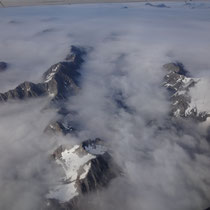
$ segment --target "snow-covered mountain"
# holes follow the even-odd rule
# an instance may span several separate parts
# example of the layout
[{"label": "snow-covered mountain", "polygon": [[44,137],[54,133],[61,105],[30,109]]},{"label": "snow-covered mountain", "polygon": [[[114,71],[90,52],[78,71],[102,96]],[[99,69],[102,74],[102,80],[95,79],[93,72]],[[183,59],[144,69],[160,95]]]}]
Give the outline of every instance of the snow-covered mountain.
[{"label": "snow-covered mountain", "polygon": [[176,117],[192,118],[193,119],[200,122],[206,121],[210,114],[210,98],[208,93],[208,89],[210,82],[210,78],[193,78],[189,76],[189,72],[185,70],[184,65],[180,63],[168,63],[163,66],[165,71],[166,71],[166,75],[164,79],[164,86],[169,90],[170,94],[170,99],[172,103],[171,106],[171,114]]},{"label": "snow-covered mountain", "polygon": [[64,172],[64,176],[49,192],[46,196],[47,199],[45,209],[53,209],[56,205],[56,209],[75,209],[79,200],[80,196],[91,191],[100,189],[108,184],[114,178],[119,175],[119,170],[108,151],[108,149],[105,144],[105,142],[100,139],[96,139],[94,140],[89,140],[85,141],[78,145],[77,144],[69,148],[68,146],[61,146],[55,150],[52,156],[56,163],[61,166]]},{"label": "snow-covered mountain", "polygon": [[83,58],[86,53],[85,49],[81,47],[72,46],[71,49],[70,54],[66,56],[65,60],[56,64],[52,65],[43,75],[43,80],[39,83],[35,84],[31,82],[24,82],[16,87],[15,89],[8,91],[4,93],[0,93],[0,103],[9,100],[15,100],[19,99],[20,100],[37,97],[44,96],[51,96],[52,100],[63,99],[67,97],[67,95],[74,94],[78,91],[79,87],[78,82],[80,74],[78,71],[84,61]]},{"label": "snow-covered mountain", "polygon": [[[58,181],[51,188],[44,199],[43,209],[47,210],[57,209],[76,209],[80,196],[91,191],[100,189],[103,187],[107,186],[112,179],[119,175],[120,171],[113,160],[104,141],[97,138],[94,140],[90,140],[84,141],[80,144],[76,144],[72,146],[66,145],[62,145],[57,148],[51,156],[53,161],[60,166],[60,170],[64,172],[64,177],[60,177]],[[82,47],[71,46],[70,54],[67,55],[64,61],[58,63],[53,65],[43,74],[43,78],[41,82],[36,84],[31,82],[24,82],[12,90],[10,90],[5,93],[0,93],[0,102],[5,102],[13,100],[24,100],[37,97],[49,97],[50,99],[48,106],[53,109],[59,116],[54,120],[53,118],[43,130],[46,134],[55,135],[66,135],[70,133],[74,134],[77,130],[71,120],[69,120],[74,113],[70,112],[65,105],[65,99],[73,95],[77,94],[80,89],[79,81],[81,65],[83,64],[84,58],[87,53],[86,49]],[[6,68],[2,62],[2,67]],[[43,106],[43,110],[47,109]]]},{"label": "snow-covered mountain", "polygon": [[[88,140],[72,145],[60,145],[50,156],[53,163],[63,174],[50,188],[44,198],[42,210],[76,210],[81,198],[90,192],[100,190],[110,184],[111,180],[121,175],[121,170],[117,165],[114,160],[108,144],[102,140],[98,138],[92,140]],[[85,57],[88,52],[88,48],[72,46],[70,54],[66,56],[65,60],[51,66],[43,75],[42,81],[36,84],[31,82],[24,82],[15,88],[4,93],[0,93],[0,101],[4,103],[11,100],[25,100],[29,98],[46,97],[50,99],[47,107],[43,107],[43,111],[49,107],[57,113],[56,119],[52,119],[42,130],[48,135],[66,135],[68,138],[68,134],[77,135],[78,127],[74,121],[74,113],[68,109],[65,103],[66,99],[76,94],[80,91],[80,86],[81,66],[85,61]],[[209,78],[191,78],[189,72],[185,69],[183,63],[166,63],[163,67],[165,72],[164,85],[167,89],[169,93],[171,102],[171,115],[174,117],[188,118],[200,122],[206,121],[210,115],[210,97],[208,97],[208,89],[210,82]],[[124,105],[122,96],[120,94],[115,99],[120,108],[129,109]]]}]

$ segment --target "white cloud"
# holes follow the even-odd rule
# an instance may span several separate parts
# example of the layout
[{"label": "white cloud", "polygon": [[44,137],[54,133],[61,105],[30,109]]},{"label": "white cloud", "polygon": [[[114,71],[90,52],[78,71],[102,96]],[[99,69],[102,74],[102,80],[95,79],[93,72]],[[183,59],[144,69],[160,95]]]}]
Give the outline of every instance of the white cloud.
[{"label": "white cloud", "polygon": [[[12,64],[7,72],[1,74],[0,81],[0,91],[4,90],[14,86],[23,80],[38,81],[44,71],[51,65],[64,58],[71,44],[77,44],[94,47],[82,69],[82,89],[79,95],[69,100],[69,108],[78,111],[77,119],[83,128],[79,135],[82,140],[91,137],[101,137],[112,143],[115,158],[124,169],[125,176],[115,180],[109,188],[105,190],[99,195],[90,195],[92,201],[91,206],[99,205],[99,209],[137,209],[148,210],[155,209],[160,210],[171,209],[192,210],[203,209],[210,204],[209,165],[209,146],[204,137],[204,131],[195,125],[180,121],[180,128],[165,118],[169,109],[169,103],[166,98],[165,90],[160,86],[163,76],[162,65],[171,61],[182,61],[194,76],[209,76],[210,63],[209,56],[209,9],[192,9],[183,7],[183,3],[170,3],[171,8],[150,8],[142,4],[126,4],[129,9],[122,9],[123,4],[22,8],[14,8],[2,10],[0,24],[3,34],[0,38],[0,59],[7,61]],[[42,132],[46,124],[54,115],[50,112],[39,113],[44,104],[38,106],[36,102],[31,102],[30,107],[28,103],[15,104],[0,107],[1,139],[0,183],[4,190],[1,193],[4,209],[8,208],[8,199],[14,201],[8,209],[33,209],[33,204],[40,202],[40,196],[46,188],[40,187],[40,183],[44,185],[49,173],[40,180],[35,178],[41,174],[45,164],[40,163],[58,143],[58,140],[62,142],[67,139],[61,139],[54,140],[43,137]],[[17,182],[14,172],[21,177]],[[5,179],[6,171],[10,179]],[[18,23],[10,23],[11,19]],[[124,107],[119,109],[120,103]]]}]

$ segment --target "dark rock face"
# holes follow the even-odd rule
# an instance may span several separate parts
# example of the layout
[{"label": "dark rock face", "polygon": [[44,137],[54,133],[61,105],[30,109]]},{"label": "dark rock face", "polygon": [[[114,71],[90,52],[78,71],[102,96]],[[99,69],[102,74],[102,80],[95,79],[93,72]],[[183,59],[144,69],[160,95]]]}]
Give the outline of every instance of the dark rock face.
[{"label": "dark rock face", "polygon": [[163,66],[164,70],[167,72],[165,77],[164,78],[164,85],[168,90],[170,94],[170,99],[172,103],[171,108],[171,115],[177,117],[190,118],[199,122],[202,122],[206,120],[208,116],[209,116],[207,112],[198,110],[197,107],[192,106],[192,98],[190,94],[190,90],[199,82],[199,79],[192,78],[188,77],[189,73],[184,67],[184,65],[180,63],[168,63]]},{"label": "dark rock face", "polygon": [[91,164],[92,166],[86,178],[78,182],[81,187],[82,194],[83,193],[87,193],[94,190],[99,189],[102,187],[104,187],[108,184],[110,180],[116,177],[116,173],[114,171],[110,163],[111,163],[112,159],[108,152],[102,155],[98,155],[96,159],[91,160]]},{"label": "dark rock face", "polygon": [[84,61],[83,56],[85,56],[87,52],[86,53],[86,49],[82,47],[72,46],[71,47],[71,53],[66,56],[65,60],[77,64],[77,69]]},{"label": "dark rock face", "polygon": [[29,82],[25,82],[21,84],[14,89],[4,93],[0,93],[0,101],[3,101],[19,99],[19,100],[29,98],[43,96],[50,96],[54,100],[65,99],[69,95],[77,93],[79,86],[79,77],[80,75],[79,70],[83,61],[84,63],[83,57],[86,53],[84,49],[72,45],[71,49],[71,53],[67,56],[66,61],[60,62],[50,67],[43,75],[43,82],[36,84]]},{"label": "dark rock face", "polygon": [[65,99],[67,96],[67,94],[76,94],[79,88],[78,81],[80,74],[77,70],[79,66],[73,62],[59,62],[59,63],[52,66],[48,71],[44,73],[43,78],[44,76],[44,84],[46,84],[46,92],[51,96],[57,99]]},{"label": "dark rock face", "polygon": [[9,65],[5,62],[0,61],[0,72],[2,72],[6,70],[8,66]]},{"label": "dark rock face", "polygon": [[[114,178],[119,175],[120,171],[116,164],[114,162],[111,155],[110,155],[104,142],[100,139],[96,139],[94,140],[88,140],[83,142],[79,145],[76,145],[70,148],[64,146],[60,146],[52,155],[53,159],[62,166],[65,170],[66,176],[63,180],[63,184],[56,188],[50,191],[46,198],[48,198],[45,205],[45,209],[70,210],[77,209],[78,202],[80,201],[80,197],[92,191],[98,190],[108,185],[110,181]],[[69,193],[69,195],[63,192],[74,192],[71,194]]]}]

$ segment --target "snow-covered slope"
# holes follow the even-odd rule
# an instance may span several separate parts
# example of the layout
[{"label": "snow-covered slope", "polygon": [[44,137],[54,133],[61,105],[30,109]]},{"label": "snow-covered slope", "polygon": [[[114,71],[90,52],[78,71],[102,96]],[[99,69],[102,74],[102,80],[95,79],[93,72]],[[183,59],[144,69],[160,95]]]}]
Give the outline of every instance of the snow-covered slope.
[{"label": "snow-covered slope", "polygon": [[166,75],[164,79],[164,86],[169,90],[171,98],[172,103],[171,107],[172,115],[178,117],[192,118],[201,121],[205,121],[210,115],[210,97],[208,93],[210,86],[210,78],[192,78],[188,76],[189,74],[184,68],[183,64],[179,63],[170,63],[164,65],[164,69],[167,71]]},{"label": "snow-covered slope", "polygon": [[111,157],[107,150],[107,148],[102,140],[98,139],[93,140],[88,140],[83,142],[82,144],[76,145],[70,148],[61,146],[54,152],[52,156],[56,163],[62,167],[65,176],[60,179],[63,181],[58,181],[55,187],[52,188],[46,196],[47,200],[47,209],[51,208],[51,206],[54,206],[54,202],[57,201],[57,205],[64,206],[68,205],[72,206],[72,202],[75,202],[75,199],[79,198],[80,195],[99,188],[109,183],[111,179],[117,176],[118,170],[114,165]]},{"label": "snow-covered slope", "polygon": [[56,160],[57,164],[61,165],[65,173],[65,177],[62,178],[63,182],[62,184],[57,186],[52,190],[51,190],[47,196],[47,198],[52,199],[56,199],[60,201],[61,202],[67,202],[71,199],[79,194],[77,187],[76,181],[82,179],[84,179],[89,171],[91,166],[91,164],[90,160],[95,158],[97,157],[87,152],[80,146],[82,145],[76,145],[69,149],[65,148],[61,149],[64,150],[59,154],[59,158],[57,155]]}]

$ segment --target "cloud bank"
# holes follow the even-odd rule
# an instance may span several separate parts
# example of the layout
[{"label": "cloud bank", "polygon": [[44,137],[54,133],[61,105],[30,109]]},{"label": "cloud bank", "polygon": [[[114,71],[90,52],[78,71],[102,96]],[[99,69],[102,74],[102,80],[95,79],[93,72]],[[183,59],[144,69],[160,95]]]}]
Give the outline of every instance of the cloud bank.
[{"label": "cloud bank", "polygon": [[[168,62],[177,61],[183,62],[186,67],[194,77],[209,76],[210,63],[209,56],[209,26],[210,22],[209,3],[205,3],[206,7],[192,9],[181,3],[165,3],[171,8],[155,8],[140,4],[116,4],[42,7],[1,9],[0,18],[1,35],[0,40],[0,59],[9,63],[9,70],[0,74],[0,92],[13,88],[23,81],[40,81],[42,73],[53,64],[63,59],[67,53],[71,44],[93,47],[82,69],[81,91],[78,95],[69,99],[68,104],[69,109],[78,113],[75,120],[80,124],[81,129],[77,141],[97,137],[103,138],[111,144],[114,157],[123,170],[124,175],[114,180],[108,188],[98,193],[93,193],[85,197],[80,209],[113,209],[149,210],[154,209],[161,210],[170,209],[193,210],[204,209],[210,205],[210,169],[209,144],[205,138],[206,133],[205,129],[189,121],[173,121],[168,117],[169,103],[166,92],[162,86],[162,81],[165,73],[162,69],[162,65]],[[46,125],[55,115],[54,110],[42,111],[48,99],[41,99],[20,103],[18,102],[0,106],[0,158],[0,205],[1,209],[19,209],[23,210],[38,209],[44,194],[58,175],[48,162],[48,156],[53,149],[64,142],[72,143],[77,140],[71,136],[61,137],[48,137],[42,133]]]}]

